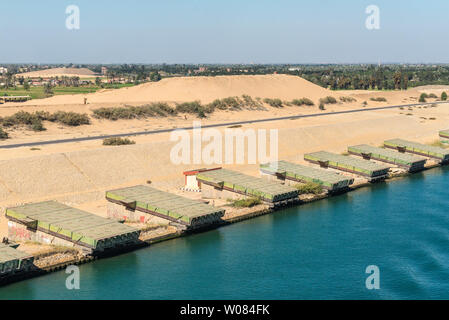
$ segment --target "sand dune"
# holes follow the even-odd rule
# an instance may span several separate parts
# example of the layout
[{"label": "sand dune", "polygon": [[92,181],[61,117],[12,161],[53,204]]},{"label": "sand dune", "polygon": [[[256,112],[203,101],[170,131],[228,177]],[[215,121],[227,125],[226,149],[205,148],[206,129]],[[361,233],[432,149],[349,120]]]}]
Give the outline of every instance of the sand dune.
[{"label": "sand dune", "polygon": [[199,100],[205,104],[219,98],[224,98],[232,96],[240,96],[244,94],[254,97],[269,98],[278,98],[286,100],[306,97],[318,102],[319,98],[329,95],[337,96],[341,95],[325,89],[299,77],[286,75],[257,75],[255,76],[228,76],[206,77],[181,77],[164,79],[154,83],[147,83],[133,87],[111,90],[106,90],[86,95],[70,95],[58,96],[46,99],[28,101],[26,104],[33,105],[78,104],[83,102],[83,98],[87,97],[89,103],[139,103],[163,101],[174,102],[182,102]]},{"label": "sand dune", "polygon": [[60,77],[64,76],[71,77],[77,76],[81,78],[90,78],[96,76],[96,73],[86,68],[54,68],[18,74],[15,76],[20,76],[25,78],[52,77],[56,77],[56,76]]}]

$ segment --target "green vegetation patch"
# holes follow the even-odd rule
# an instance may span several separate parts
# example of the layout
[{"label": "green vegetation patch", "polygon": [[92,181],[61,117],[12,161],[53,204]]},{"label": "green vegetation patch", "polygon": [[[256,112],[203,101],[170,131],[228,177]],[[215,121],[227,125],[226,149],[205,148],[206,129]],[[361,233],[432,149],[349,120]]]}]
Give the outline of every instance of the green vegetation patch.
[{"label": "green vegetation patch", "polygon": [[326,96],[328,97],[322,98],[320,100],[320,104],[336,104],[337,102],[337,101],[334,97],[330,96]]},{"label": "green vegetation patch", "polygon": [[112,137],[114,138],[107,138],[103,140],[103,145],[110,146],[129,145],[135,144],[135,141],[131,140],[128,138]]},{"label": "green vegetation patch", "polygon": [[305,194],[311,194],[318,195],[322,193],[323,193],[323,187],[319,184],[311,182],[308,182],[304,184],[298,184],[295,186],[297,190],[298,190],[300,195]]},{"label": "green vegetation patch", "polygon": [[256,105],[256,101],[252,100],[252,98],[244,95],[243,98],[246,100],[242,100],[238,97],[230,97],[222,99],[217,99],[208,105],[207,104],[207,108],[214,112],[215,109],[224,110],[239,110],[246,106],[247,104],[250,105]]},{"label": "green vegetation patch", "polygon": [[58,123],[69,126],[75,126],[86,125],[90,124],[90,120],[88,114],[83,114],[72,112],[58,111],[52,114],[48,112],[39,112],[35,112],[41,120],[44,120]]},{"label": "green vegetation patch", "polygon": [[372,101],[379,102],[387,102],[387,99],[383,97],[374,97],[369,99]]},{"label": "green vegetation patch", "polygon": [[115,121],[121,119],[137,119],[160,116],[161,117],[165,117],[171,115],[176,115],[177,111],[165,103],[153,103],[144,105],[140,106],[134,106],[116,107],[93,109],[93,116],[98,119],[104,119],[111,120]]},{"label": "green vegetation patch", "polygon": [[255,100],[251,97],[248,95],[242,95],[243,100],[244,104],[246,107],[259,109],[263,106],[261,102],[258,100],[257,99]]},{"label": "green vegetation patch", "polygon": [[23,111],[20,111],[10,116],[4,117],[0,117],[0,124],[2,127],[27,126],[34,131],[41,131],[45,130],[42,121],[47,121],[54,122],[69,126],[77,126],[90,124],[90,120],[88,114],[81,114],[73,112],[58,111],[54,113],[43,111],[38,111],[31,113]]},{"label": "green vegetation patch", "polygon": [[217,99],[210,103],[205,106],[204,107],[206,113],[211,113],[217,110],[240,110],[245,108],[252,109],[261,109],[263,106],[262,102],[258,99],[254,100],[251,96],[247,95],[242,95],[242,97],[230,97],[221,99]]},{"label": "green vegetation patch", "polygon": [[355,98],[351,97],[346,97],[344,96],[339,98],[340,101],[345,103],[356,102],[357,100]]},{"label": "green vegetation patch", "polygon": [[265,98],[263,101],[267,104],[271,106],[272,107],[278,108],[282,108],[283,107],[283,103],[281,99],[275,99]]},{"label": "green vegetation patch", "polygon": [[186,113],[195,114],[200,118],[204,118],[206,117],[206,113],[209,113],[213,112],[213,109],[207,109],[209,108],[203,106],[199,101],[195,101],[193,102],[187,102],[179,104],[176,105],[176,112],[182,113]]},{"label": "green vegetation patch", "polygon": [[298,106],[306,105],[307,106],[313,106],[314,104],[315,103],[311,100],[307,98],[304,98],[300,99],[295,99],[291,101],[291,104]]},{"label": "green vegetation patch", "polygon": [[263,202],[259,199],[261,198],[253,198],[254,197],[250,198],[232,201],[232,206],[238,208],[249,208],[253,207],[262,203]]},{"label": "green vegetation patch", "polygon": [[428,95],[426,93],[422,93],[419,98],[419,102],[424,103],[425,103],[427,98],[428,98]]},{"label": "green vegetation patch", "polygon": [[[139,106],[112,107],[93,109],[93,116],[98,119],[116,120],[123,119],[140,119],[159,116],[160,117],[174,116],[180,113],[197,115],[199,118],[203,118],[217,110],[241,110],[245,108],[252,109],[261,109],[263,105],[260,99],[254,99],[247,95],[242,95],[242,97],[229,97],[221,99],[217,99],[210,103],[205,105],[198,101],[179,103],[172,107],[166,103],[161,102],[157,102]],[[282,101],[278,99],[269,99],[275,101],[272,103],[282,105]],[[309,101],[305,101],[305,103],[310,103]]]},{"label": "green vegetation patch", "polygon": [[9,138],[9,136],[7,132],[5,131],[0,127],[0,140],[4,140]]}]

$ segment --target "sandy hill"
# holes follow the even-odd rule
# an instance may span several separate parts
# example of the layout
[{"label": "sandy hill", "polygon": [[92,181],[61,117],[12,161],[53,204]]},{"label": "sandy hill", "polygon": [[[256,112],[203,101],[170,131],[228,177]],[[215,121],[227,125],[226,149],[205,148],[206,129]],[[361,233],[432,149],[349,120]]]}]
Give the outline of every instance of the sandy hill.
[{"label": "sandy hill", "polygon": [[[282,75],[253,75],[249,76],[228,76],[206,77],[185,77],[169,78],[153,83],[147,83],[133,87],[111,90],[105,90],[87,95],[89,103],[140,103],[160,101],[181,102],[199,100],[205,103],[211,102],[215,99],[246,94],[253,97],[270,98],[279,98],[285,100],[289,100],[306,97],[316,101],[320,98],[329,95],[339,95],[296,76]],[[41,100],[31,100],[28,104],[38,105],[69,104],[81,104],[85,95],[63,95]]]},{"label": "sandy hill", "polygon": [[17,76],[22,76],[26,78],[49,77],[54,77],[58,76],[59,77],[66,76],[70,77],[77,76],[81,78],[92,77],[97,75],[94,72],[86,68],[53,68],[51,69],[41,70],[32,72],[17,74]]},{"label": "sandy hill", "polygon": [[100,93],[92,99],[96,102],[107,102],[107,100],[124,101],[123,99],[141,100],[182,101],[200,100],[206,103],[218,98],[223,98],[233,96],[240,96],[244,94],[254,97],[269,98],[279,98],[289,100],[297,98],[308,97],[312,99],[316,99],[331,92],[299,77],[284,75],[258,75],[256,76],[229,76],[207,77],[185,77],[166,79],[156,83],[149,83],[125,90]]}]

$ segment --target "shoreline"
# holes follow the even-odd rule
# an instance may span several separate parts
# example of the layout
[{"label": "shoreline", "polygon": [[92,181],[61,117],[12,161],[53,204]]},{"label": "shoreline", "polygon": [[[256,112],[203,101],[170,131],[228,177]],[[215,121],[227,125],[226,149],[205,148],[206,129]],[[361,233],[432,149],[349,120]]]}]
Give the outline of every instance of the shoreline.
[{"label": "shoreline", "polygon": [[[165,228],[165,232],[154,234],[151,233],[162,228],[150,229],[143,232],[139,238],[139,243],[128,247],[115,250],[99,256],[86,256],[76,255],[66,261],[51,263],[44,263],[39,267],[35,266],[32,270],[0,279],[0,287],[17,282],[29,279],[61,270],[71,265],[79,265],[91,262],[100,259],[117,256],[143,248],[151,247],[151,245],[177,238],[205,232],[236,223],[259,217],[265,215],[274,213],[277,211],[295,207],[340,195],[373,185],[373,183],[367,182],[363,182],[351,187],[344,192],[336,194],[323,193],[318,195],[300,195],[300,201],[290,205],[278,208],[272,208],[265,204],[259,205],[252,208],[247,208],[232,210],[228,217],[224,216],[222,223],[212,225],[202,229],[193,231],[180,231],[173,227],[169,227]],[[393,174],[381,182],[387,183],[419,173],[445,166],[447,164],[432,164],[427,166],[422,170],[416,172],[412,172],[397,174]],[[53,253],[49,252],[43,257],[39,257],[37,260],[44,258],[50,258],[49,260],[56,255],[60,254],[60,252]]]}]

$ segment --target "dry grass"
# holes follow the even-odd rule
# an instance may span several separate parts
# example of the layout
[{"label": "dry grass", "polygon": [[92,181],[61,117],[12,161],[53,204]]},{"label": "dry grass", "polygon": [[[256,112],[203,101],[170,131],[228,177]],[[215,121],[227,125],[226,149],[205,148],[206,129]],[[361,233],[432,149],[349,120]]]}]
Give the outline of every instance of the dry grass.
[{"label": "dry grass", "polygon": [[383,97],[374,97],[369,99],[372,101],[379,102],[387,102],[387,99]]},{"label": "dry grass", "polygon": [[337,102],[337,101],[334,97],[330,96],[327,96],[327,97],[320,99],[320,104],[336,104]]},{"label": "dry grass", "polygon": [[307,98],[304,98],[300,99],[295,99],[291,101],[291,104],[298,106],[306,105],[307,106],[313,106],[314,104],[315,103],[311,100]]},{"label": "dry grass", "polygon": [[130,145],[137,143],[136,142],[127,138],[124,138],[117,137],[113,138],[107,138],[103,140],[103,145],[110,146]]},{"label": "dry grass", "polygon": [[231,206],[237,208],[250,208],[258,205],[262,203],[260,199],[258,198],[250,198],[246,199],[236,200],[231,201]]},{"label": "dry grass", "polygon": [[316,183],[308,182],[309,183],[302,184],[298,184],[295,186],[298,190],[300,195],[307,194],[311,194],[318,195],[324,192],[322,186]]},{"label": "dry grass", "polygon": [[30,241],[24,242],[25,243],[23,244],[27,246],[27,245],[36,246],[37,248],[36,252],[32,253],[36,260],[37,259],[48,257],[57,254],[66,254],[77,255],[81,252],[77,249],[72,247],[70,247],[59,245],[44,245],[38,242]]}]

